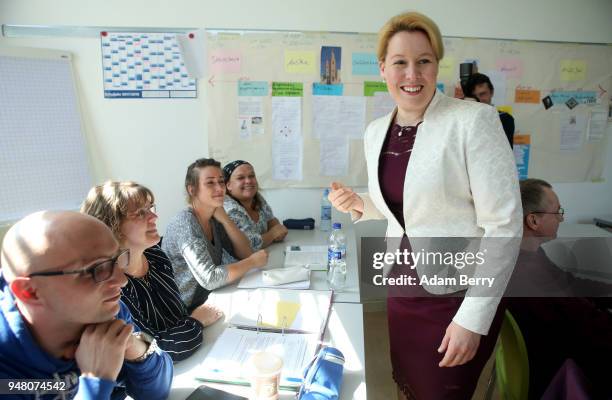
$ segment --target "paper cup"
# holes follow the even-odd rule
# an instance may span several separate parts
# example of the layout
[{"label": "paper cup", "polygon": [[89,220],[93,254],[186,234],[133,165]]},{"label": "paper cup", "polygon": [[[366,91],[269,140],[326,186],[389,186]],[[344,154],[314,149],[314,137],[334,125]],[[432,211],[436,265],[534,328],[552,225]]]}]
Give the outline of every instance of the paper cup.
[{"label": "paper cup", "polygon": [[281,358],[274,354],[269,352],[260,352],[254,354],[250,359],[248,363],[249,379],[251,386],[251,393],[249,399],[254,400],[275,400],[279,399],[279,383],[283,362]]}]

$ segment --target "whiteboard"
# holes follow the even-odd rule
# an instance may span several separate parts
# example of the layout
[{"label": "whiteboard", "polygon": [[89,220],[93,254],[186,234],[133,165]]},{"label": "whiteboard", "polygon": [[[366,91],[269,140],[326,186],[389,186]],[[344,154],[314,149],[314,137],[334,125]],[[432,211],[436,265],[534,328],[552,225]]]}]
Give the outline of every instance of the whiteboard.
[{"label": "whiteboard", "polygon": [[88,161],[71,61],[71,54],[64,52],[39,49],[13,48],[0,48],[0,188],[0,221],[13,221],[38,210],[55,209],[78,209],[92,183],[90,168]]},{"label": "whiteboard", "polygon": [[[367,181],[362,139],[350,139],[348,174],[336,176],[323,176],[320,171],[320,139],[313,134],[313,83],[319,82],[320,55],[322,46],[339,46],[342,50],[341,82],[344,86],[343,96],[366,96],[366,123],[374,119],[375,97],[365,95],[364,82],[382,81],[379,75],[355,74],[355,55],[375,52],[377,35],[365,33],[255,31],[207,31],[208,75],[204,78],[209,120],[209,154],[223,163],[237,159],[249,160],[257,170],[259,184],[265,188],[308,187],[323,187],[336,179],[348,185],[365,186]],[[566,119],[588,120],[593,111],[606,109],[612,92],[612,46],[588,44],[445,37],[445,57],[439,65],[438,84],[445,95],[453,97],[459,82],[459,63],[477,60],[480,72],[490,75],[503,75],[503,84],[496,85],[494,105],[511,107],[516,126],[515,143],[518,137],[528,138],[531,142],[525,151],[529,153],[528,176],[559,182],[600,181],[603,177],[608,137],[606,133],[598,139],[589,139],[586,127],[579,134],[580,145],[574,150],[564,150],[561,122]],[[243,81],[263,82],[299,82],[303,84],[302,107],[303,159],[303,180],[277,181],[273,177],[271,121],[271,96],[269,92],[262,96],[264,133],[244,140],[239,133],[238,117],[239,85]],[[314,73],[289,73],[285,67],[288,52],[308,52],[313,55]],[[240,61],[222,71],[214,71],[215,54]],[[546,110],[541,100],[547,96],[555,97],[555,105]],[[578,105],[571,109],[565,103],[568,93],[578,99]],[[516,100],[521,93],[534,94],[535,101]]]}]

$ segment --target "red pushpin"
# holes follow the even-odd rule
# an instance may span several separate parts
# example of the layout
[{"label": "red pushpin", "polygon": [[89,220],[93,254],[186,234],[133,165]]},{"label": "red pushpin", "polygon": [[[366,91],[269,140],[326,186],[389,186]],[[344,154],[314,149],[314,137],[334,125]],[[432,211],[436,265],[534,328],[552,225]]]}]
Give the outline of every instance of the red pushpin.
[{"label": "red pushpin", "polygon": [[188,37],[191,39],[192,39],[196,36],[192,33],[189,33]]},{"label": "red pushpin", "polygon": [[109,34],[105,31],[103,31],[99,34],[101,34],[101,36],[105,37]]}]

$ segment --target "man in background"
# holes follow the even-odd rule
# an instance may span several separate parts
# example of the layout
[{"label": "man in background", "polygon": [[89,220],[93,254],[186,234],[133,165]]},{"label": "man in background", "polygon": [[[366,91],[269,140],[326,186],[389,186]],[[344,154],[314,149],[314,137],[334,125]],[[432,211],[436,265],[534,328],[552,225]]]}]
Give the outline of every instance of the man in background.
[{"label": "man in background", "polygon": [[529,362],[529,398],[541,398],[553,378],[568,359],[573,360],[589,381],[586,386],[595,398],[609,398],[612,394],[612,388],[609,384],[609,371],[601,366],[602,361],[612,359],[612,315],[606,308],[610,306],[610,297],[587,298],[583,296],[611,296],[612,285],[575,277],[559,268],[550,261],[541,247],[543,243],[556,238],[559,225],[563,220],[564,211],[556,194],[548,182],[537,179],[528,179],[520,182],[524,221],[521,251],[507,291],[507,306],[517,322],[526,342]]},{"label": "man in background", "polygon": [[[473,73],[469,78],[466,85],[466,96],[475,98],[482,103],[488,104],[493,106],[492,101],[494,93],[494,88],[488,76],[480,73]],[[514,118],[509,114],[505,112],[499,112],[500,119],[505,133],[510,144],[513,148],[513,138],[515,129]]]},{"label": "man in background", "polygon": [[123,398],[127,393],[135,399],[164,399],[168,396],[173,374],[172,362],[169,356],[157,348],[156,343],[132,326],[128,308],[120,302],[121,288],[128,282],[123,271],[129,261],[129,251],[120,249],[109,228],[95,218],[74,212],[45,212],[31,214],[15,224],[7,233],[3,241],[0,256],[0,378],[15,381],[22,379],[50,379],[57,383],[49,389],[56,390],[54,394],[39,390],[26,396],[18,395],[9,398],[53,399],[58,398],[100,399]]}]

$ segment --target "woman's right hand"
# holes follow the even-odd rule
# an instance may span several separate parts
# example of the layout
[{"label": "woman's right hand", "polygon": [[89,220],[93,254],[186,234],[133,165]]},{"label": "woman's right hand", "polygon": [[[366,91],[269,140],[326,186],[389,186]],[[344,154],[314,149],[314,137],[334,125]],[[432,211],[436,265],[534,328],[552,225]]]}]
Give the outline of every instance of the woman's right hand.
[{"label": "woman's right hand", "polygon": [[360,213],[363,213],[364,205],[363,201],[360,196],[353,191],[350,187],[345,187],[341,182],[332,182],[331,186],[331,190],[328,196],[328,198],[332,204],[338,211],[346,213],[353,211]]},{"label": "woman's right hand", "polygon": [[252,264],[251,268],[257,268],[262,267],[266,265],[268,261],[268,254],[264,249],[257,251],[247,258]]}]

